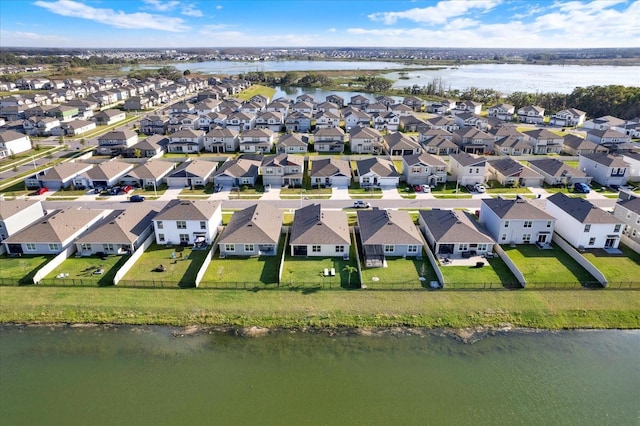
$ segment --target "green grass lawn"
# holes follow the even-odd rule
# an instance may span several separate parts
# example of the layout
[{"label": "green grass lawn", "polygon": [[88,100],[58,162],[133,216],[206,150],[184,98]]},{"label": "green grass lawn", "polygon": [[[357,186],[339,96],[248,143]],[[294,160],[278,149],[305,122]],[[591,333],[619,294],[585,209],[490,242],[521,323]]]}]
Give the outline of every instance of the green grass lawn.
[{"label": "green grass lawn", "polygon": [[497,257],[488,259],[484,259],[485,264],[481,269],[474,266],[441,266],[440,269],[443,275],[445,282],[444,288],[501,288],[502,286],[515,287],[519,287],[517,280],[502,260]]},{"label": "green grass lawn", "polygon": [[592,250],[588,250],[582,255],[602,272],[612,288],[621,287],[619,286],[627,287],[640,288],[640,254],[621,244],[618,248],[623,251],[623,255],[611,255],[600,249]]},{"label": "green grass lawn", "polygon": [[248,101],[252,97],[258,94],[263,94],[261,95],[268,97],[266,98],[272,99],[275,93],[275,89],[269,87],[258,85],[253,85],[239,93],[236,97],[244,101]]},{"label": "green grass lawn", "polygon": [[0,257],[0,284],[14,285],[21,284],[32,284],[34,274],[55,256],[49,255],[23,255],[19,257],[10,257],[5,254]]},{"label": "green grass lawn", "polygon": [[525,187],[506,187],[502,185],[496,181],[490,181],[486,183],[486,192],[490,194],[515,194],[530,193],[529,189]]},{"label": "green grass lawn", "polygon": [[[192,250],[188,248],[178,246],[168,247],[152,244],[144,253],[119,284],[119,286],[168,287],[193,287],[195,284],[195,277],[209,250]],[[159,265],[163,265],[167,269],[163,272],[153,272]],[[176,258],[171,257],[174,253]]]},{"label": "green grass lawn", "polygon": [[[370,289],[421,288],[428,286],[431,281],[437,281],[437,277],[426,256],[421,260],[414,258],[390,257],[386,257],[387,267],[365,268],[364,263],[360,263],[363,267],[362,272],[363,285]],[[426,279],[421,281],[419,277],[423,277]]]},{"label": "green grass lawn", "polygon": [[214,184],[211,182],[204,186],[205,187],[199,186],[193,187],[193,189],[189,188],[184,188],[180,193],[180,195],[209,195],[214,193]]},{"label": "green grass lawn", "polygon": [[[349,260],[345,260],[341,257],[297,257],[291,256],[288,251],[285,257],[284,267],[282,275],[280,287],[290,287],[294,288],[303,287],[344,288],[356,288],[360,286],[358,276],[356,271],[352,272],[350,278],[348,273],[345,269],[346,265],[357,269],[357,263],[355,257],[355,252],[352,245],[350,252],[350,256]],[[324,276],[324,268],[330,270],[335,268],[335,276]]]},{"label": "green grass lawn", "polygon": [[505,252],[523,274],[527,283],[527,288],[538,287],[580,287],[582,283],[591,282],[597,282],[595,278],[567,254],[562,248],[555,246],[551,249],[542,250],[533,245],[518,245],[515,247],[503,246]]},{"label": "green grass lawn", "polygon": [[[66,260],[39,283],[41,285],[97,285],[104,286],[113,284],[113,279],[116,273],[130,256],[109,256],[105,259],[95,256],[79,257],[71,257]],[[59,274],[69,274],[69,276],[62,279],[55,278]],[[98,275],[93,273],[98,269],[102,269],[103,273]]]}]

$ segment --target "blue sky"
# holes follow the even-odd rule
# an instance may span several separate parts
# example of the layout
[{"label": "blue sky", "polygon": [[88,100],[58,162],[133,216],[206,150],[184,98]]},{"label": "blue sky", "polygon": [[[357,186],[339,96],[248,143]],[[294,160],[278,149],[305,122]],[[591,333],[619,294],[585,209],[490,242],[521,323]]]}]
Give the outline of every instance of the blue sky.
[{"label": "blue sky", "polygon": [[343,1],[247,0],[222,1],[196,0],[129,0],[121,1],[99,0],[0,0],[0,46],[75,47],[301,47],[323,46],[351,47],[580,47],[640,47],[640,0],[551,1],[519,0],[384,1],[368,0]]}]

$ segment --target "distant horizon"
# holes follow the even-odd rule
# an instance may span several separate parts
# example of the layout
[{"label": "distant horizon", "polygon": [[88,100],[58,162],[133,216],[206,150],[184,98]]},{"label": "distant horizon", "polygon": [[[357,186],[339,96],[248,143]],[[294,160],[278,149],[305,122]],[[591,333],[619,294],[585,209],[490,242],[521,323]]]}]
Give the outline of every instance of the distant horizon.
[{"label": "distant horizon", "polygon": [[497,0],[461,0],[335,1],[329,0],[271,1],[247,0],[13,0],[0,2],[0,48],[49,48],[64,47],[76,49],[174,49],[215,47],[220,49],[231,48],[325,47],[382,48],[503,49],[536,46],[552,49],[636,48],[640,39],[640,0],[535,0],[529,1]]}]

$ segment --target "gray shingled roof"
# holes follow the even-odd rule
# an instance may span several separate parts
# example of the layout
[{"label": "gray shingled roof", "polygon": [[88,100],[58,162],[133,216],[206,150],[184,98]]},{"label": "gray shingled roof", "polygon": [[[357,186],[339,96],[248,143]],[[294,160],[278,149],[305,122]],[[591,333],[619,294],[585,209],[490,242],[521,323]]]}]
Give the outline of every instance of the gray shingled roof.
[{"label": "gray shingled roof", "polygon": [[136,177],[139,179],[158,179],[163,177],[171,170],[175,167],[175,163],[167,161],[159,160],[152,160],[140,165],[129,172],[128,175]]},{"label": "gray shingled roof", "polygon": [[634,197],[624,200],[620,201],[619,200],[617,204],[637,214],[640,214],[640,197],[635,197],[634,195]]},{"label": "gray shingled roof", "polygon": [[394,165],[391,161],[382,158],[376,157],[360,160],[356,162],[357,171],[359,176],[372,172],[381,177],[398,177],[400,176],[396,169]]},{"label": "gray shingled roof", "polygon": [[130,206],[125,210],[116,210],[99,222],[96,228],[83,235],[76,240],[76,243],[114,243],[125,244],[135,242],[150,226],[153,218],[158,212],[150,207],[145,205],[139,204],[135,206]]},{"label": "gray shingled roof", "polygon": [[193,160],[191,161],[187,161],[183,163],[175,169],[175,171],[171,173],[169,177],[173,177],[177,178],[182,177],[195,177],[204,178],[210,175],[217,168],[217,163],[215,162],[204,160]]},{"label": "gray shingled roof", "polygon": [[203,200],[172,200],[167,205],[153,220],[203,220],[208,221],[221,206],[221,202],[217,201]]},{"label": "gray shingled roof", "polygon": [[611,224],[622,223],[615,216],[601,209],[587,201],[586,199],[569,197],[562,193],[557,193],[547,198],[547,202],[552,203],[583,224]]},{"label": "gray shingled roof", "polygon": [[586,177],[587,175],[583,172],[575,168],[569,166],[565,163],[556,159],[552,158],[545,158],[543,159],[529,160],[530,165],[535,167],[551,176],[558,177],[567,175],[577,177]]},{"label": "gray shingled roof", "polygon": [[624,161],[621,157],[615,157],[609,154],[605,153],[594,153],[592,154],[586,154],[580,155],[583,157],[608,167],[624,168],[629,167],[629,164]]},{"label": "gray shingled roof", "polygon": [[357,212],[358,224],[363,245],[382,245],[386,244],[403,245],[422,245],[423,241],[420,233],[414,224],[408,212],[401,210],[382,210],[375,208],[372,210],[362,210]]},{"label": "gray shingled roof", "polygon": [[331,176],[340,175],[351,177],[351,169],[348,161],[334,158],[324,158],[312,161],[312,167],[310,175],[313,177],[327,177]]},{"label": "gray shingled roof", "polygon": [[17,214],[21,211],[37,203],[42,203],[38,200],[20,199],[16,199],[14,200],[3,200],[0,203],[0,220],[5,220]]},{"label": "gray shingled roof", "polygon": [[61,243],[69,238],[95,219],[103,214],[103,210],[98,210],[82,209],[74,207],[70,207],[63,210],[57,210],[38,220],[7,239],[3,242],[10,243]]},{"label": "gray shingled roof", "polygon": [[490,199],[483,199],[482,202],[500,218],[510,220],[516,220],[520,219],[525,220],[555,220],[554,217],[523,199],[511,199],[494,198]]},{"label": "gray shingled roof", "polygon": [[426,153],[407,155],[402,157],[403,160],[407,165],[412,166],[416,164],[422,164],[430,166],[446,166],[446,162],[439,158],[433,155]]},{"label": "gray shingled roof", "polygon": [[41,180],[65,180],[78,174],[89,168],[93,167],[93,165],[85,163],[70,162],[66,162],[55,165],[47,171],[45,175],[39,178]]},{"label": "gray shingled roof", "polygon": [[259,173],[259,169],[262,159],[261,155],[257,158],[249,158],[241,157],[237,159],[227,161],[214,173],[214,177],[225,175],[237,178],[242,177],[257,177]]},{"label": "gray shingled roof", "polygon": [[277,244],[280,238],[283,215],[279,209],[269,204],[263,203],[257,203],[249,207],[234,213],[228,225],[225,227],[219,240],[219,244],[240,244],[244,243],[265,244]]},{"label": "gray shingled roof", "polygon": [[486,165],[486,158],[482,157],[475,156],[468,153],[462,152],[463,153],[451,154],[449,157],[454,160],[463,167],[474,166],[482,167]]},{"label": "gray shingled roof", "polygon": [[492,244],[494,242],[479,226],[476,222],[470,219],[468,214],[464,212],[455,210],[445,210],[433,209],[435,210],[420,211],[420,215],[431,233],[434,237],[437,243],[443,244],[462,243],[483,243]]},{"label": "gray shingled roof", "polygon": [[130,163],[125,163],[120,161],[114,160],[103,162],[98,164],[94,167],[89,170],[85,173],[91,180],[110,180],[119,176],[120,175],[133,168],[134,165]]},{"label": "gray shingled roof", "polygon": [[313,204],[296,210],[290,236],[290,245],[304,245],[315,244],[322,245],[327,244],[350,245],[350,238],[347,217],[345,211],[322,211],[320,204]]}]

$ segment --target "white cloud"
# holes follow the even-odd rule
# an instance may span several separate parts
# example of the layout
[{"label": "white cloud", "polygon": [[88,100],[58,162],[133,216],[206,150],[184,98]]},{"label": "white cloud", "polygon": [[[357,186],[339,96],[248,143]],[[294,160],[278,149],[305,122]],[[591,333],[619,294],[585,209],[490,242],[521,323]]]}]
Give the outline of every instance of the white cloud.
[{"label": "white cloud", "polygon": [[427,24],[441,24],[446,22],[452,18],[464,15],[474,9],[479,9],[481,12],[490,10],[499,4],[502,0],[489,0],[485,1],[467,0],[461,0],[457,1],[440,1],[435,6],[423,8],[415,8],[404,11],[394,12],[381,12],[368,15],[370,20],[383,22],[389,25],[394,24],[401,19]]},{"label": "white cloud", "polygon": [[203,16],[203,12],[201,10],[197,9],[192,5],[186,5],[182,7],[181,14],[186,16],[195,17],[201,17]]},{"label": "white cloud", "polygon": [[335,32],[338,30],[335,28],[332,28],[328,29],[328,32]]},{"label": "white cloud", "polygon": [[46,1],[38,0],[34,4],[58,15],[85,19],[111,26],[120,28],[137,29],[150,29],[173,32],[187,31],[189,27],[185,25],[181,18],[163,16],[140,12],[136,13],[127,13],[104,8],[95,8],[79,2],[71,0],[66,0]]},{"label": "white cloud", "polygon": [[216,10],[220,10],[224,7],[222,5],[218,5],[214,8],[216,8]]},{"label": "white cloud", "polygon": [[171,1],[163,2],[159,0],[144,0],[142,1],[150,7],[148,8],[161,12],[165,12],[170,11],[180,4],[180,2],[175,0]]},{"label": "white cloud", "polygon": [[42,34],[30,32],[10,31],[0,30],[0,38],[3,46],[19,46],[32,45],[31,42],[46,43],[58,43],[67,42],[70,40],[63,36],[47,34]]}]

